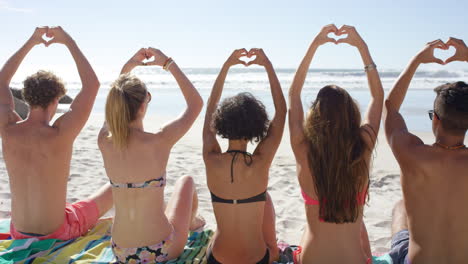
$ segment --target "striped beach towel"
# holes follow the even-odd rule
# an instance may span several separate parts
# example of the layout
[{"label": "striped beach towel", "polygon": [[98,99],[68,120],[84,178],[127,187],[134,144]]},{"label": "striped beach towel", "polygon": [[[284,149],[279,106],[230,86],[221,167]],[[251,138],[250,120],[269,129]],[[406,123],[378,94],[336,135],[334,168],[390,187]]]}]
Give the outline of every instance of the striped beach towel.
[{"label": "striped beach towel", "polygon": [[[39,241],[35,238],[19,240],[0,240],[0,264],[19,263],[35,264],[42,263],[115,263],[115,258],[111,249],[110,240],[110,232],[112,224],[112,219],[101,219],[93,229],[88,232],[85,236],[72,240],[65,241],[53,240],[54,239]],[[166,262],[169,264],[190,264],[188,263],[201,264],[206,263],[205,255],[208,243],[214,232],[210,230],[206,230],[201,232],[190,232],[185,249],[179,258]],[[10,220],[0,220],[0,233],[8,233]]]}]

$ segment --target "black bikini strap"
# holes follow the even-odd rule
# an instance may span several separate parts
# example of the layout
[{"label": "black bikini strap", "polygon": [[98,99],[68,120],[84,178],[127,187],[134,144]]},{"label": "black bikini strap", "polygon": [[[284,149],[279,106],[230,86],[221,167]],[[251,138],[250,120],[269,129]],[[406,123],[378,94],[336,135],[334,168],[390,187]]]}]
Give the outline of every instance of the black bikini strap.
[{"label": "black bikini strap", "polygon": [[[247,166],[249,166],[251,165],[253,161],[252,156],[253,155],[245,151],[235,150],[228,150],[227,153],[234,153],[231,163],[231,183],[235,182],[234,181],[234,162],[236,157],[239,153],[243,154],[244,158],[244,161]],[[247,161],[247,156],[249,159],[249,161]]]}]

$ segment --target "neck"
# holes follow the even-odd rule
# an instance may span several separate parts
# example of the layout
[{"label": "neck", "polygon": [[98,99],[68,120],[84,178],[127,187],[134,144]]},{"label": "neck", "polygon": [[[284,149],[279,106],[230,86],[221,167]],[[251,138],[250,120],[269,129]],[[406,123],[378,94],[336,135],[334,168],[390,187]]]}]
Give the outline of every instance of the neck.
[{"label": "neck", "polygon": [[143,121],[142,119],[139,119],[132,121],[129,125],[130,128],[133,129],[144,131]]},{"label": "neck", "polygon": [[451,147],[455,147],[464,145],[465,136],[464,135],[460,136],[446,135],[437,135],[436,138],[436,143],[440,145],[440,146]]},{"label": "neck", "polygon": [[236,150],[245,151],[247,150],[247,146],[248,142],[247,140],[229,140],[228,150]]},{"label": "neck", "polygon": [[50,115],[47,109],[43,109],[39,107],[35,108],[32,108],[29,113],[27,118],[28,122],[46,124],[44,125],[49,125],[50,119]]}]

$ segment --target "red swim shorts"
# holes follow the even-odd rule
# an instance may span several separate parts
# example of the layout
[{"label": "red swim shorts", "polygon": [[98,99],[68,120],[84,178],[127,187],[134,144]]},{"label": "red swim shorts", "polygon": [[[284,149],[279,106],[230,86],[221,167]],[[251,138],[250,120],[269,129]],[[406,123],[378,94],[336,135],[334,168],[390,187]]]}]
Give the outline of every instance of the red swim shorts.
[{"label": "red swim shorts", "polygon": [[50,234],[42,236],[36,236],[24,234],[16,230],[11,221],[10,227],[10,231],[12,239],[18,239],[37,238],[41,240],[48,239],[70,240],[86,234],[90,228],[94,226],[99,218],[99,211],[97,205],[94,201],[90,200],[86,200],[71,204],[67,203],[65,210],[65,219],[61,227],[54,232]]}]

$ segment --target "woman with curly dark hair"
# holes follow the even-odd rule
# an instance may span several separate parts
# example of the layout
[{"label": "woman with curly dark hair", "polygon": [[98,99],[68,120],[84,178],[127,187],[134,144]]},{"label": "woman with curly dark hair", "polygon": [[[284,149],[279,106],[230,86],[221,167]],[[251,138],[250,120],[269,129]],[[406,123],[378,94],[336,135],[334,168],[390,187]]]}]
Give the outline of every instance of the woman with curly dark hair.
[{"label": "woman with curly dark hair", "polygon": [[[370,263],[371,255],[369,242],[363,219],[363,211],[368,193],[370,163],[380,124],[384,93],[379,75],[373,62],[366,44],[353,27],[346,25],[339,29],[333,24],[324,27],[312,43],[297,71],[289,92],[290,107],[289,120],[291,143],[296,160],[298,179],[302,190],[307,218],[307,224],[301,242],[301,246],[295,253],[295,263]],[[346,90],[334,85],[327,85],[319,91],[305,118],[301,100],[301,93],[310,64],[317,48],[328,42],[337,44],[345,43],[358,48],[364,63],[370,89],[371,99],[364,122],[361,122],[361,114],[356,103]],[[337,41],[328,37],[329,32],[340,36],[346,33],[347,37]]]},{"label": "woman with curly dark hair", "polygon": [[[208,249],[208,263],[270,263],[278,258],[278,248],[276,243],[275,214],[271,199],[267,192],[269,168],[282,138],[286,114],[286,103],[277,76],[271,63],[264,53],[262,49],[252,49],[248,52],[244,49],[235,50],[223,66],[216,80],[208,102],[203,132],[203,154],[206,167],[208,186],[211,192],[213,207],[217,223],[217,230]],[[250,65],[255,64],[265,67],[270,83],[275,109],[275,116],[270,122],[263,104],[250,93],[242,93],[226,99],[217,107],[228,71],[230,67],[237,64]],[[216,138],[216,134],[229,140],[228,150],[223,152]],[[253,154],[246,152],[248,142],[259,142]],[[247,64],[239,59],[244,56],[257,58]]]}]

